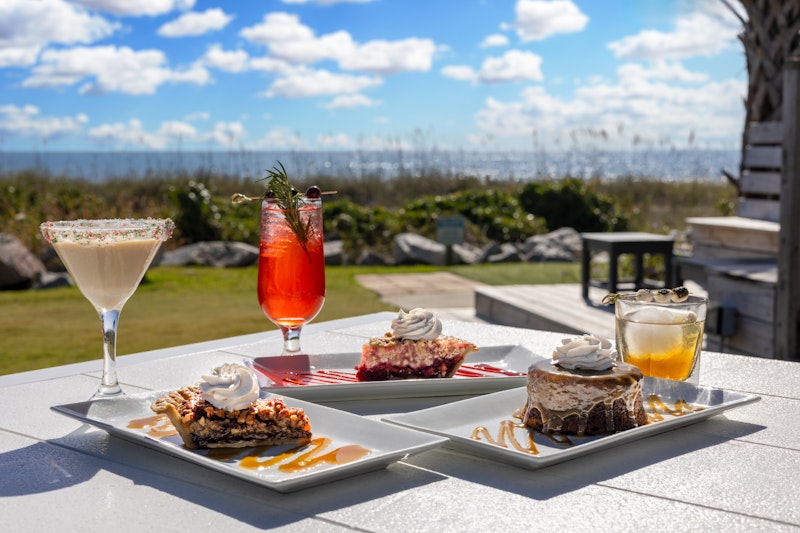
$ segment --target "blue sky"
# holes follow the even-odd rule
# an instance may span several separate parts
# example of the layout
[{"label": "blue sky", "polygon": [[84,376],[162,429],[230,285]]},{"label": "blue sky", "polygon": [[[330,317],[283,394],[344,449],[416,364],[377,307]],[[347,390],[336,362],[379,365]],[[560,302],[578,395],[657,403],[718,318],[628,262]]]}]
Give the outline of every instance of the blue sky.
[{"label": "blue sky", "polygon": [[743,123],[747,76],[742,46],[736,38],[741,24],[720,0],[13,0],[0,3],[0,150],[93,150],[476,149],[666,148],[738,148]]}]

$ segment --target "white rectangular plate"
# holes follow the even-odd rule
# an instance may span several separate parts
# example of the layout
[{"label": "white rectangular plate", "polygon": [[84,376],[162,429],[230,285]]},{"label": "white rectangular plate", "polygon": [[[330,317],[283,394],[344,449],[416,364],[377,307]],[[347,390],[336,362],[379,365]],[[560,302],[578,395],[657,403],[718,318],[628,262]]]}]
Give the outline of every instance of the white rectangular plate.
[{"label": "white rectangular plate", "polygon": [[[262,357],[258,357],[253,360],[255,370],[270,378],[274,384],[265,386],[263,390],[316,402],[421,397],[471,395],[484,394],[521,386],[526,382],[526,375],[529,365],[542,358],[521,345],[479,347],[479,351],[469,354],[458,373],[452,378],[416,379],[364,382],[355,381],[355,369],[360,361],[360,354],[356,353]],[[280,382],[281,374],[298,373],[297,380],[290,376]]]},{"label": "white rectangular plate", "polygon": [[[128,428],[129,422],[155,416],[150,409],[151,403],[167,391],[160,391],[120,398],[53,406],[55,411],[100,428],[111,434],[217,471],[258,484],[279,492],[290,492],[355,475],[383,468],[410,455],[437,447],[446,442],[445,438],[386,424],[334,409],[290,398],[286,399],[287,405],[303,408],[310,420],[314,437],[328,437],[332,442],[323,450],[319,450],[314,456],[323,455],[345,446],[356,445],[366,448],[370,453],[351,462],[340,464],[322,463],[298,472],[282,472],[278,467],[289,462],[305,449],[273,466],[261,469],[244,468],[239,459],[252,450],[258,450],[260,461],[289,450],[292,446],[281,446],[244,449],[236,458],[225,459],[209,457],[209,450],[188,450],[178,435],[162,437],[149,435],[149,428]],[[164,423],[172,427],[167,419]]]},{"label": "white rectangular plate", "polygon": [[[472,437],[473,431],[480,427],[486,428],[493,439],[497,440],[502,421],[521,422],[512,415],[524,406],[527,395],[525,387],[495,393],[405,414],[392,415],[382,418],[388,422],[450,438],[446,446],[460,451],[529,469],[537,469],[704,420],[723,411],[758,401],[759,396],[691,385],[686,383],[646,377],[643,382],[645,407],[649,415],[654,414],[647,400],[654,393],[671,411],[681,399],[694,408],[699,407],[704,409],[675,416],[667,413],[657,405],[657,412],[664,418],[660,421],[653,421],[647,425],[601,437],[583,437],[567,436],[568,443],[559,443],[553,438],[527,428],[513,428],[515,438],[524,448],[518,451],[507,438],[507,447],[489,443],[483,435],[479,441]],[[528,443],[531,434],[537,454],[524,451]]]}]

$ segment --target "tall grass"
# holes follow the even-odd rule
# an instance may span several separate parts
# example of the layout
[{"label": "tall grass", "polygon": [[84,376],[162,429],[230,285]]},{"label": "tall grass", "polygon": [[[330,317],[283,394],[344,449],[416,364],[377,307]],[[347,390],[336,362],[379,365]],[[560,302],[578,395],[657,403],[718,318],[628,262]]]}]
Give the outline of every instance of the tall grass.
[{"label": "tall grass", "polygon": [[[179,173],[131,178],[118,178],[100,183],[78,179],[51,176],[42,172],[26,171],[0,175],[0,229],[16,236],[38,254],[48,249],[39,236],[38,225],[45,220],[80,218],[137,217],[177,217],[180,213],[180,195],[209,194],[214,209],[208,213],[205,223],[220,228],[236,228],[235,235],[252,235],[257,225],[256,215],[242,208],[232,208],[228,199],[235,192],[256,196],[263,191],[263,184],[236,177],[206,173],[193,174]],[[726,182],[690,181],[664,181],[636,178],[600,179],[589,180],[589,186],[614,198],[630,221],[629,229],[662,233],[684,229],[686,216],[708,216],[731,214],[736,192]],[[427,171],[417,176],[405,175],[389,180],[374,176],[340,178],[321,174],[296,185],[303,188],[314,183],[327,191],[337,191],[336,197],[366,207],[378,206],[397,211],[420,197],[440,195],[469,190],[494,189],[517,195],[524,182],[512,179],[504,180],[448,175]],[[187,241],[179,233],[165,245],[173,248]],[[220,230],[219,238],[226,238],[226,231]]]}]

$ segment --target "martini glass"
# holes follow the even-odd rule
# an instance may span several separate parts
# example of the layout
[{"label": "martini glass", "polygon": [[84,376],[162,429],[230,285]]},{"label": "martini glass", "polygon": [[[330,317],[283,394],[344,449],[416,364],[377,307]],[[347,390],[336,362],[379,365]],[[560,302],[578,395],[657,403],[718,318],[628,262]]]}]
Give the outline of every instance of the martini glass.
[{"label": "martini glass", "polygon": [[116,363],[116,340],[119,315],[123,306],[138,286],[162,243],[170,237],[174,226],[171,219],[103,219],[98,220],[50,221],[43,223],[40,228],[45,239],[52,245],[82,293],[96,309],[100,317],[103,333],[103,368],[101,384],[92,399],[114,398],[124,394],[117,380]]},{"label": "martini glass", "polygon": [[282,209],[273,198],[262,201],[260,244],[257,287],[259,303],[266,316],[282,330],[284,342],[283,356],[301,354],[300,337],[302,327],[313,319],[322,308],[325,297],[325,261],[323,248],[322,207],[319,195],[314,198],[305,195],[300,200],[301,206],[297,209]]}]

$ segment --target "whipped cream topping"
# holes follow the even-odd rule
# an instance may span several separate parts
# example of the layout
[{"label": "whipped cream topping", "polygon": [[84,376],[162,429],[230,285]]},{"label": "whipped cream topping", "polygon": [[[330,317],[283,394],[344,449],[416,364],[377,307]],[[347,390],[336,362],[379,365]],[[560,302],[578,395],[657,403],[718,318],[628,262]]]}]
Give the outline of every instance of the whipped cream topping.
[{"label": "whipped cream topping", "polygon": [[617,357],[617,353],[608,339],[596,335],[587,334],[562,340],[562,345],[557,347],[553,354],[553,362],[560,367],[571,370],[579,369],[598,370],[606,370],[612,367]]},{"label": "whipped cream topping", "polygon": [[259,396],[259,387],[256,375],[248,368],[240,364],[234,363],[232,364],[224,364],[212,370],[212,374],[202,376],[203,380],[199,385],[201,389],[201,394],[203,398],[217,408],[229,411],[239,410],[248,408]]},{"label": "whipped cream topping", "polygon": [[397,317],[393,320],[391,325],[394,336],[400,339],[417,340],[434,340],[441,334],[442,328],[441,322],[430,311],[420,308],[415,308],[407,313],[400,309]]}]

